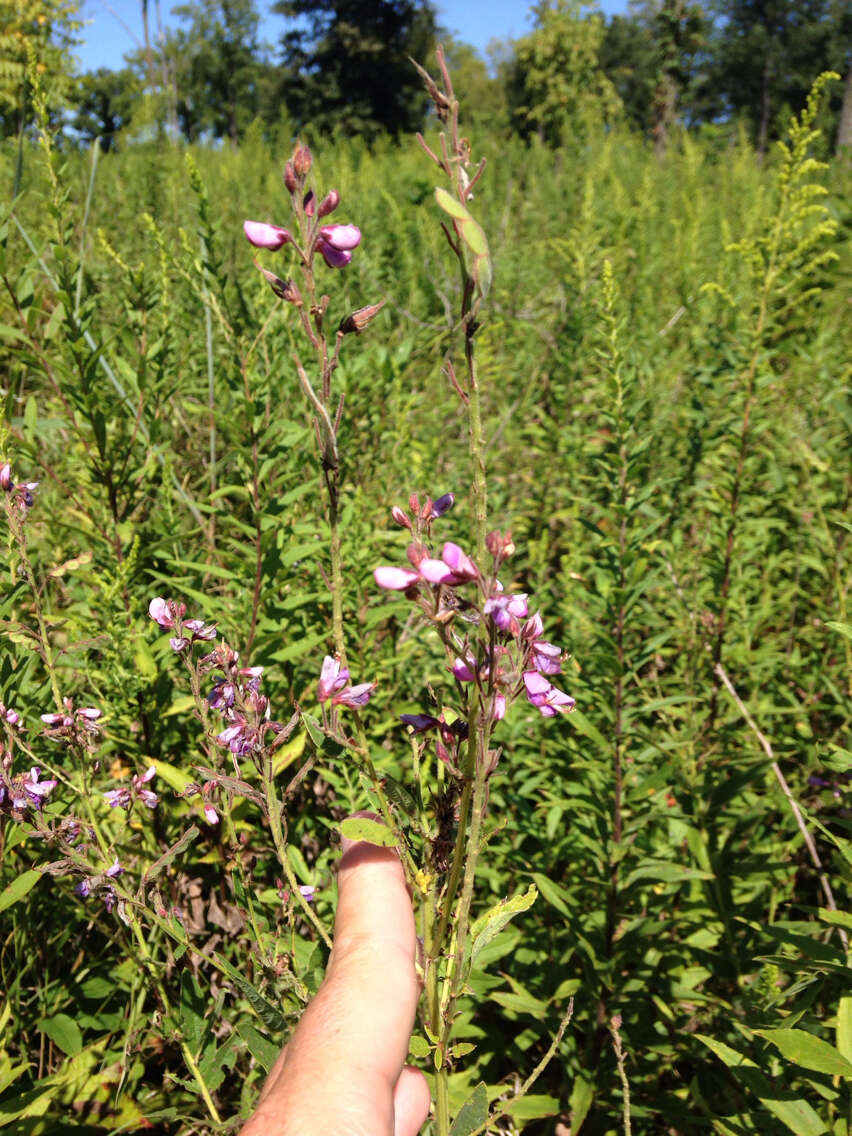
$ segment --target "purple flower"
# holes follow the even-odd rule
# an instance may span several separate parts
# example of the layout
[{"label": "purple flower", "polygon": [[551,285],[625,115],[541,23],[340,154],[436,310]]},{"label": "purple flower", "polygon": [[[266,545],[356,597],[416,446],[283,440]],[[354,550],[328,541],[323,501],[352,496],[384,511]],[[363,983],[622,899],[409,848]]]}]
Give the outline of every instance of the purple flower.
[{"label": "purple flower", "polygon": [[502,720],[505,716],[507,707],[506,697],[502,694],[496,693],[494,697],[493,712],[493,720],[496,721]]},{"label": "purple flower", "polygon": [[156,807],[159,799],[156,793],[144,786],[153,779],[156,774],[156,767],[152,765],[142,774],[133,775],[130,786],[104,792],[104,797],[111,808],[121,807],[129,808],[134,799],[139,799],[147,808],[152,809]]},{"label": "purple flower", "polygon": [[218,813],[212,805],[208,803],[203,806],[203,811],[206,819],[209,824],[214,824],[218,823],[219,819]]},{"label": "purple flower", "polygon": [[28,775],[24,775],[20,783],[23,791],[32,807],[40,811],[43,799],[50,795],[58,782],[54,779],[39,781],[40,773],[40,767],[32,767]]},{"label": "purple flower", "polygon": [[574,709],[575,700],[552,685],[545,677],[534,670],[528,670],[523,673],[523,679],[528,699],[544,716],[552,717],[559,713],[567,713]]},{"label": "purple flower", "polygon": [[86,898],[90,895],[91,889],[91,885],[88,878],[85,878],[79,882],[74,889],[75,894],[82,898]]},{"label": "purple flower", "polygon": [[325,656],[322,664],[320,678],[317,689],[318,700],[323,703],[339,691],[343,689],[349,680],[350,674],[348,668],[341,667],[340,660],[329,656]]},{"label": "purple flower", "polygon": [[526,617],[528,613],[527,598],[526,593],[516,595],[500,595],[494,596],[487,600],[484,609],[485,614],[490,614],[495,625],[501,630],[514,636],[520,635],[520,625],[519,620]]},{"label": "purple flower", "polygon": [[414,734],[422,733],[440,726],[442,721],[434,716],[423,714],[402,714],[399,719],[405,724],[411,726]]},{"label": "purple flower", "polygon": [[106,870],[105,874],[107,877],[114,878],[122,874],[124,870],[120,865],[117,856],[116,857],[113,864]]},{"label": "purple flower", "polygon": [[361,242],[361,232],[355,225],[333,224],[320,228],[316,246],[330,268],[339,268],[345,266],[351,261],[353,249]]},{"label": "purple flower", "polygon": [[271,224],[246,220],[243,225],[244,233],[247,239],[254,247],[267,249],[275,251],[292,240],[291,234],[286,229]]},{"label": "purple flower", "polygon": [[433,502],[431,512],[431,519],[436,519],[443,515],[453,506],[455,499],[454,494],[450,492],[443,495]]},{"label": "purple flower", "polygon": [[64,710],[60,712],[41,714],[41,719],[49,728],[45,731],[48,736],[80,742],[86,740],[86,735],[94,735],[99,732],[98,721],[102,713],[99,709],[92,707],[74,708],[71,698],[63,698]]},{"label": "purple flower", "polygon": [[350,672],[348,668],[341,666],[339,659],[325,656],[322,666],[317,690],[319,701],[324,702],[330,698],[333,705],[345,705],[351,707],[361,707],[368,702],[375,687],[376,683],[365,683],[355,686],[349,685]]},{"label": "purple flower", "polygon": [[452,667],[452,672],[457,679],[461,682],[471,682],[475,680],[476,676],[476,664],[472,655],[469,651],[463,659],[456,657]]},{"label": "purple flower", "polygon": [[345,705],[351,707],[360,707],[366,705],[369,700],[376,685],[375,683],[365,683],[355,686],[349,686],[345,688],[339,693],[334,696],[332,700],[332,705]]},{"label": "purple flower", "polygon": [[149,602],[148,614],[162,629],[173,629],[182,618],[186,610],[185,605],[171,600],[167,600],[161,597],[156,597]]},{"label": "purple flower", "polygon": [[308,903],[313,902],[315,895],[316,887],[312,885],[299,885],[299,891],[300,893]]},{"label": "purple flower", "polygon": [[0,467],[0,489],[7,491],[13,488],[14,483],[11,474],[11,468],[9,463],[7,462]]}]

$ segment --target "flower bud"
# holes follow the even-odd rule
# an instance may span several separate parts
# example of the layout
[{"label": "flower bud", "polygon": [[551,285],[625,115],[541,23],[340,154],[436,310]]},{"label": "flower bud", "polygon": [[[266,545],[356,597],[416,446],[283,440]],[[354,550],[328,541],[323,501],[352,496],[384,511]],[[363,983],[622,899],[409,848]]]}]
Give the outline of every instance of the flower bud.
[{"label": "flower bud", "polygon": [[291,161],[287,161],[285,165],[283,177],[285,187],[291,194],[295,192],[297,188],[297,181],[295,171]]},{"label": "flower bud", "polygon": [[318,210],[318,216],[321,218],[326,216],[333,212],[338,206],[340,199],[338,191],[332,189],[326,195],[320,204]]},{"label": "flower bud", "polygon": [[419,499],[416,493],[412,493],[409,498],[409,508],[414,514],[419,513],[420,506]]},{"label": "flower bud", "polygon": [[5,463],[0,469],[0,489],[9,490],[13,485],[11,473],[10,463]]},{"label": "flower bud", "polygon": [[310,171],[312,167],[312,156],[308,147],[300,142],[297,143],[292,156],[292,165],[297,178],[304,179]]},{"label": "flower bud", "polygon": [[402,509],[397,506],[393,506],[391,510],[392,519],[399,525],[408,529],[411,527],[411,523],[406,513]]},{"label": "flower bud", "polygon": [[338,331],[343,334],[354,333],[359,334],[365,329],[383,307],[386,301],[382,300],[377,304],[366,306],[352,313],[340,321]]},{"label": "flower bud", "polygon": [[316,197],[313,190],[309,190],[305,195],[303,199],[303,208],[306,215],[312,217],[316,210]]},{"label": "flower bud", "polygon": [[515,547],[510,532],[502,533],[498,530],[495,530],[486,535],[486,547],[489,553],[499,562],[501,562],[512,555],[515,551]]},{"label": "flower bud", "polygon": [[276,295],[288,302],[292,303],[298,307],[302,306],[302,297],[300,291],[293,281],[289,280],[283,280],[269,270],[261,267],[260,270]]}]

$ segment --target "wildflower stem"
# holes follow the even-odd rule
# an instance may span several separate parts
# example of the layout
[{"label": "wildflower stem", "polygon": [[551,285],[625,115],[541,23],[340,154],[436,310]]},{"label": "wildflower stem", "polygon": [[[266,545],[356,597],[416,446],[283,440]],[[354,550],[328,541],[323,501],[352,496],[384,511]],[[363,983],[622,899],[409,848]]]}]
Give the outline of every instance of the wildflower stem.
[{"label": "wildflower stem", "polygon": [[346,658],[343,625],[343,588],[341,546],[339,515],[339,472],[334,469],[325,469],[325,480],[329,502],[330,547],[332,607],[332,629],[335,647],[342,665],[346,666]]},{"label": "wildflower stem", "polygon": [[281,809],[274,783],[271,757],[266,757],[263,763],[262,774],[263,790],[266,801],[272,838],[280,862],[293,894],[301,906],[305,915],[317,930],[326,946],[331,950],[332,942],[325,928],[301,892],[289,860],[281,823]]},{"label": "wildflower stem", "polygon": [[480,390],[476,372],[473,335],[466,329],[465,350],[468,373],[468,395],[469,445],[473,466],[472,475],[474,530],[476,557],[479,563],[484,563],[486,550],[485,544],[487,517],[487,493],[485,467],[484,442],[481,413]]},{"label": "wildflower stem", "polygon": [[[167,1017],[172,1017],[172,1010],[164,986],[157,973],[155,964],[135,914],[128,906],[127,917],[137,942],[141,957],[162,1004]],[[185,1039],[181,1037],[180,1044],[185,1063],[195,1080],[211,1118],[216,1125],[221,1124],[221,1118],[210,1094],[209,1090],[189,1047]]]}]

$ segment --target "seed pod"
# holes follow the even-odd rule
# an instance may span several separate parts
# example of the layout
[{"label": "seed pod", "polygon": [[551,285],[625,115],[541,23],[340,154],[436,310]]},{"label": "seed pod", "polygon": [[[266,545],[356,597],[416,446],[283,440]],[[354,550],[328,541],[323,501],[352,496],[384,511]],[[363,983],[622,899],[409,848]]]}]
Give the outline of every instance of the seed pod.
[{"label": "seed pod", "polygon": [[354,333],[359,334],[363,331],[383,307],[386,301],[382,300],[377,304],[366,306],[352,313],[341,321],[338,330],[343,334]]}]

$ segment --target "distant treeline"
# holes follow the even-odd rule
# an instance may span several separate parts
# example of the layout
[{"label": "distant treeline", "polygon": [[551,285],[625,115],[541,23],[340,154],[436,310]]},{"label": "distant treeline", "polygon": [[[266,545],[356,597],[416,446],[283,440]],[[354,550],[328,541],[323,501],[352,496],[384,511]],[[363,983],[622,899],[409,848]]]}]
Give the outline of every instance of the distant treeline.
[{"label": "distant treeline", "polygon": [[437,41],[443,42],[467,110],[507,134],[532,135],[554,144],[622,120],[647,134],[661,151],[676,126],[720,132],[744,124],[761,153],[803,106],[813,77],[825,70],[836,70],[846,82],[836,84],[823,127],[841,146],[852,143],[852,4],[843,0],[632,0],[629,14],[606,18],[591,5],[575,0],[543,0],[533,7],[534,30],[518,40],[491,41],[485,58],[441,28],[430,0],[278,0],[270,6],[283,28],[277,44],[264,43],[256,0],[190,0],[174,10],[178,26],[159,28],[146,0],[140,0],[142,44],[119,68],[74,74],[73,47],[80,29],[77,0],[0,0],[0,121],[6,136],[18,133],[31,117],[26,80],[26,53],[30,44],[49,78],[55,116],[70,141],[86,143],[99,136],[104,147],[156,133],[193,142],[227,140],[236,146],[252,122],[299,131],[344,132],[372,138],[420,129],[427,113],[425,95],[410,60],[427,61]]}]

